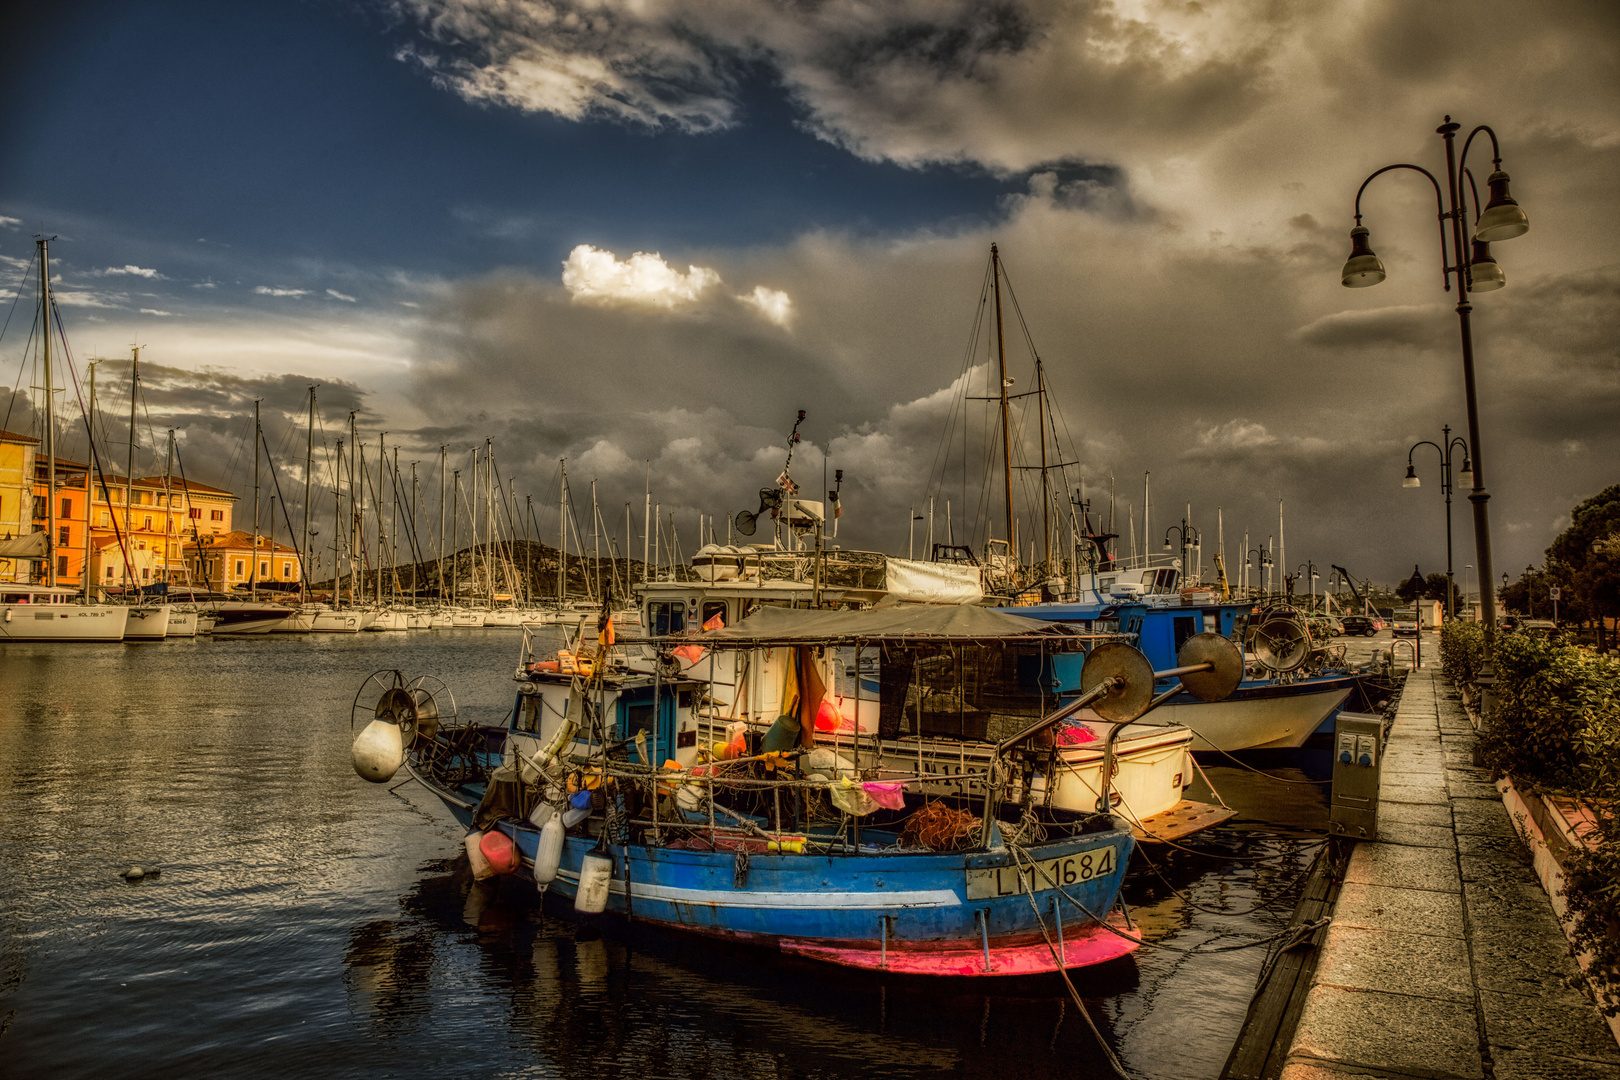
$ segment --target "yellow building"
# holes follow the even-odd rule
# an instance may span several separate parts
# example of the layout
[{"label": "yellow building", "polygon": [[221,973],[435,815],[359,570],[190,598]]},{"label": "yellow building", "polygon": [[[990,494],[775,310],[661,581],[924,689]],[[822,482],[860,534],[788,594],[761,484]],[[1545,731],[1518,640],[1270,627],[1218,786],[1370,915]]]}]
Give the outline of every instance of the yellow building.
[{"label": "yellow building", "polygon": [[200,483],[161,477],[138,478],[128,484],[128,506],[124,476],[108,476],[95,484],[92,500],[93,581],[104,588],[140,587],[158,582],[181,583],[187,580],[186,550],[196,536],[205,539],[230,533],[235,494]]},{"label": "yellow building", "polygon": [[259,535],[256,556],[251,532],[233,531],[218,535],[201,537],[198,543],[184,546],[194,585],[222,592],[249,587],[256,580],[259,587],[280,590],[296,587],[301,580],[300,561],[296,549],[271,541],[267,535]]},{"label": "yellow building", "polygon": [[[31,478],[34,472],[38,438],[0,429],[0,541],[21,537],[33,531],[33,511],[34,493]],[[32,580],[31,560],[13,559],[0,559],[0,581],[25,582]]]}]

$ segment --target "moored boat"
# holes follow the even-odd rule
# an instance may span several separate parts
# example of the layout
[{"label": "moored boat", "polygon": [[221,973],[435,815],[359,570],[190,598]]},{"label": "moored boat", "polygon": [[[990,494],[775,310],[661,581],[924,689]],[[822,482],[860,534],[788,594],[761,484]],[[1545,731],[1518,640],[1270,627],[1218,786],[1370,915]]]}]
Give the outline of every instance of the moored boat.
[{"label": "moored boat", "polygon": [[80,603],[75,600],[76,593],[70,589],[24,584],[0,583],[0,641],[48,641],[111,642],[122,641],[130,609],[126,605]]}]

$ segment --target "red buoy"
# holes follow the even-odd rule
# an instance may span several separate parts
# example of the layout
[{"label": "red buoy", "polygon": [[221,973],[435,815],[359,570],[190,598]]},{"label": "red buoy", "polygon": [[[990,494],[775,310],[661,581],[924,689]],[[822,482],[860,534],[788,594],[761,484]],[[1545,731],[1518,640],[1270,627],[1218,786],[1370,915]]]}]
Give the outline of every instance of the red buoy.
[{"label": "red buoy", "polygon": [[508,874],[513,872],[519,867],[520,859],[516,846],[508,836],[498,830],[492,829],[483,835],[479,843],[480,849],[496,874]]}]

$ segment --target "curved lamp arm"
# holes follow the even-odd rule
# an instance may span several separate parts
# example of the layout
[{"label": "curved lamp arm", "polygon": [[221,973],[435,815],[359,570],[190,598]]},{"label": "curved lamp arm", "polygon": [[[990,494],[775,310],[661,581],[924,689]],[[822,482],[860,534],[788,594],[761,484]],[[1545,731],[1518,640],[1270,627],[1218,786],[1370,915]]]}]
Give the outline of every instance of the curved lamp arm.
[{"label": "curved lamp arm", "polygon": [[1448,217],[1444,207],[1444,198],[1438,180],[1427,169],[1408,163],[1398,163],[1378,169],[1366,178],[1358,190],[1355,200],[1355,221],[1359,227],[1362,222],[1362,213],[1360,209],[1360,200],[1367,187],[1376,177],[1392,170],[1405,169],[1420,173],[1430,180],[1436,194],[1439,232],[1442,260],[1443,288],[1450,292],[1450,269],[1446,250],[1445,223]]},{"label": "curved lamp arm", "polygon": [[1422,440],[1415,444],[1409,448],[1409,466],[1413,465],[1413,456],[1417,448],[1424,445],[1428,445],[1436,449],[1440,455],[1443,463],[1447,452],[1436,443],[1428,440]]},{"label": "curved lamp arm", "polygon": [[1476,136],[1482,132],[1486,133],[1489,137],[1492,145],[1492,159],[1494,168],[1500,169],[1501,159],[1498,141],[1493,129],[1486,125],[1479,125],[1473,130],[1465,141],[1459,160],[1459,169],[1465,167],[1469,147]]}]

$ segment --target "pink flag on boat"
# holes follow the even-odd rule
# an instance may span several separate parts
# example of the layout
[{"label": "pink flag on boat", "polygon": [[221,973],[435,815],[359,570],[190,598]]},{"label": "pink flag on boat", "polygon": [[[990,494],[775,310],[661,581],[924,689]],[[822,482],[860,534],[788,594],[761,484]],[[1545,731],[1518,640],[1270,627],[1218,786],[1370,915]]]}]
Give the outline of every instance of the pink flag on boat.
[{"label": "pink flag on boat", "polygon": [[866,782],[861,785],[866,794],[875,802],[884,807],[895,810],[905,809],[903,783],[899,781],[888,781],[886,782]]},{"label": "pink flag on boat", "polygon": [[1088,727],[1082,724],[1072,723],[1065,723],[1060,725],[1056,734],[1056,740],[1059,745],[1074,745],[1090,743],[1098,740],[1096,734]]}]

